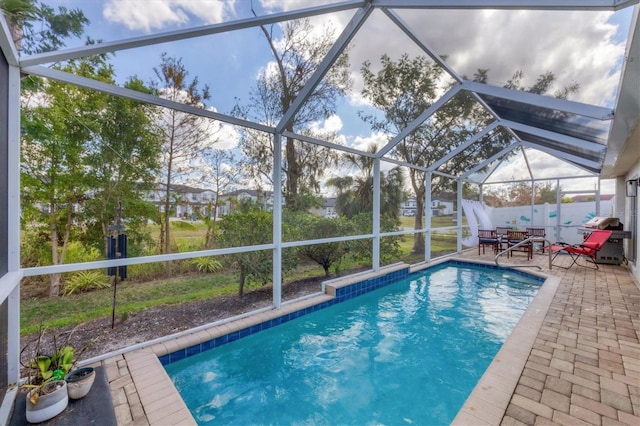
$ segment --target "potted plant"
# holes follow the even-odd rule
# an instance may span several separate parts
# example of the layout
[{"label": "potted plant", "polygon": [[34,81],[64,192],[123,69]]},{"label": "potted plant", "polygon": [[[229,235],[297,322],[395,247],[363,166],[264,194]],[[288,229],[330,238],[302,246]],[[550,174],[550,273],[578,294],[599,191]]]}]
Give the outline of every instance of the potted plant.
[{"label": "potted plant", "polygon": [[[62,412],[67,407],[69,398],[69,387],[65,378],[73,369],[76,363],[76,351],[69,343],[72,331],[67,337],[63,344],[59,346],[54,334],[52,341],[52,346],[50,350],[45,349],[44,339],[45,331],[42,327],[33,347],[30,342],[22,350],[21,355],[22,365],[27,371],[27,379],[22,388],[29,389],[26,398],[26,417],[28,422],[37,423],[45,421],[54,417]],[[31,352],[25,356],[25,352],[30,348]],[[87,389],[82,396],[86,395]]]},{"label": "potted plant", "polygon": [[91,388],[95,378],[95,372],[93,367],[84,367],[70,371],[63,379],[67,382],[68,394],[70,399],[80,399],[87,395]]}]

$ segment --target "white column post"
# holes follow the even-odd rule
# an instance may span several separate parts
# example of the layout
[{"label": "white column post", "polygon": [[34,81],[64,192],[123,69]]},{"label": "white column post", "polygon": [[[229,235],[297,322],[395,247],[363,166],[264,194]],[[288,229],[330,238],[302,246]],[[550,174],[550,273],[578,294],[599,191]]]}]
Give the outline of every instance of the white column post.
[{"label": "white column post", "polygon": [[[20,71],[18,67],[8,66],[9,75],[8,98],[5,103],[8,109],[7,150],[8,155],[6,160],[7,174],[7,193],[8,197],[7,220],[7,264],[9,273],[20,271]],[[18,381],[20,372],[20,286],[19,282],[11,292],[8,301],[8,351],[7,355],[8,369],[8,383],[14,383]]]},{"label": "white column post", "polygon": [[372,229],[374,237],[372,243],[372,269],[375,271],[379,270],[380,266],[380,222],[381,206],[380,181],[381,183],[380,174],[380,158],[374,158],[373,169],[373,207],[372,216],[373,222]]},{"label": "white column post", "polygon": [[425,230],[424,235],[424,258],[425,262],[429,262],[431,259],[431,239],[433,234],[432,229],[432,211],[431,207],[432,199],[431,195],[432,183],[432,172],[425,172],[425,190],[423,208],[423,212],[416,212],[416,214],[424,214],[425,220],[424,226]]},{"label": "white column post", "polygon": [[[457,186],[456,184],[457,194],[457,207],[456,211],[457,215],[457,244],[456,249],[459,254],[462,250],[462,182],[461,178],[456,180]],[[482,202],[482,190],[480,190],[480,202]]]},{"label": "white column post", "polygon": [[273,268],[272,272],[273,292],[273,306],[278,310],[281,306],[282,268],[282,186],[281,182],[282,174],[282,168],[281,164],[282,160],[282,135],[277,133],[273,135],[274,141],[273,176],[273,210],[272,214],[273,224],[273,230],[272,241],[275,246],[273,250]]}]

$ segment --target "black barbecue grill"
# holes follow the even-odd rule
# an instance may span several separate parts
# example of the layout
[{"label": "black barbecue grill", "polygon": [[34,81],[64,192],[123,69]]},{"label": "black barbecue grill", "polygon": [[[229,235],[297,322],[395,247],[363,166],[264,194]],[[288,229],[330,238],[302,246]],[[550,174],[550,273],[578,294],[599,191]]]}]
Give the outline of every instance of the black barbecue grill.
[{"label": "black barbecue grill", "polygon": [[631,238],[631,231],[623,231],[623,224],[619,222],[619,218],[609,217],[595,217],[583,225],[585,226],[578,230],[586,236],[592,231],[599,229],[608,230],[612,231],[611,236],[598,252],[595,261],[600,264],[611,264],[620,265],[624,259],[624,255],[623,238]]}]

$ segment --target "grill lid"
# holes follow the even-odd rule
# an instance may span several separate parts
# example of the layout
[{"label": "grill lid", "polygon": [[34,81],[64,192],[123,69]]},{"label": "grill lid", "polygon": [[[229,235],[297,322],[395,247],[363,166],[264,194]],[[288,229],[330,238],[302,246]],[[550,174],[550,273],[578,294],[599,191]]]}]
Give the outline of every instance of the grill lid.
[{"label": "grill lid", "polygon": [[584,227],[590,229],[604,229],[610,226],[615,228],[619,226],[619,218],[609,217],[595,217],[586,223],[585,222]]}]

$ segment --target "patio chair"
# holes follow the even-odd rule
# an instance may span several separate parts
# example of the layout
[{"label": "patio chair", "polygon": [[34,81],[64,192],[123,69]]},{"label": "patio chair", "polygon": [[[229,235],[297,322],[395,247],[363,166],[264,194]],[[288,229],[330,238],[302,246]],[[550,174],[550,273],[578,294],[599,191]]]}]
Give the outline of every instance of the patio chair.
[{"label": "patio chair", "polygon": [[[529,228],[529,226],[526,230],[529,237],[540,237],[545,238],[546,234],[546,232],[545,228],[537,228],[533,227]],[[540,249],[543,253],[545,249],[545,243],[543,240],[542,242],[537,244],[541,244],[541,245]]]},{"label": "patio chair", "polygon": [[509,249],[515,246],[515,248],[509,251],[509,256],[512,257],[514,251],[524,251],[527,255],[527,260],[530,260],[533,256],[533,245],[530,241],[526,243],[522,243],[529,237],[526,231],[518,230],[509,230],[507,233],[507,245]]},{"label": "patio chair", "polygon": [[482,246],[482,254],[485,254],[485,246],[492,246],[494,253],[497,253],[498,249],[499,240],[495,230],[486,230],[478,229],[478,237],[479,241],[478,246],[478,255],[480,255],[480,250]]},{"label": "patio chair", "polygon": [[[551,263],[554,265],[566,269],[571,268],[574,264],[578,264],[578,259],[585,257],[587,261],[592,263],[595,267],[592,269],[599,269],[596,259],[597,254],[612,234],[612,231],[602,230],[594,230],[584,239],[582,243],[573,245],[561,242],[555,243],[549,248],[554,254],[552,261],[561,253],[565,253],[570,255],[572,260],[571,264],[567,267]],[[580,265],[582,266],[589,267],[588,265]]]},{"label": "patio chair", "polygon": [[513,229],[512,227],[506,226],[497,226],[496,228],[496,232],[499,239],[500,240],[499,245],[499,251],[501,251],[507,248],[508,246],[507,241],[507,237],[508,231]]}]

